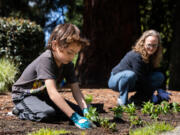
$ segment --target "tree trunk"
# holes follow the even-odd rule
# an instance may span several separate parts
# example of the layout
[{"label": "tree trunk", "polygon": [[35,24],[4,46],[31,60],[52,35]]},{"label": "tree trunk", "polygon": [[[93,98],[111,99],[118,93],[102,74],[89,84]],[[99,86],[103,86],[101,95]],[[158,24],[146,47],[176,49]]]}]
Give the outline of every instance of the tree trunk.
[{"label": "tree trunk", "polygon": [[180,22],[180,15],[179,17],[180,9],[180,1],[177,1],[176,9],[175,14],[175,25],[174,30],[175,36],[174,41],[172,45],[171,51],[170,66],[170,74],[169,89],[172,90],[180,90],[180,24],[179,26]]},{"label": "tree trunk", "polygon": [[138,5],[136,0],[111,0],[113,1],[105,0],[84,0],[85,9],[84,14],[83,34],[90,40],[91,45],[85,49],[80,53],[76,69],[77,74],[79,75],[80,81],[82,86],[91,87],[91,86],[100,87],[107,87],[108,78],[109,78],[111,70],[115,65],[119,63],[119,62],[126,52],[130,50],[136,39],[139,28],[137,23],[138,19],[137,15],[138,11],[137,5]]}]

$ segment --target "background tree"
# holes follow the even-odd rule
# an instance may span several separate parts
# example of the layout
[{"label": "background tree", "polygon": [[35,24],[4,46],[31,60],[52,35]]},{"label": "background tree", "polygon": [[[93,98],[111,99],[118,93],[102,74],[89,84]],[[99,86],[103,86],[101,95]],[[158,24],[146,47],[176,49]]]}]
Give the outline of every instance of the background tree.
[{"label": "background tree", "polygon": [[109,77],[112,67],[116,65],[128,50],[130,50],[133,43],[135,42],[138,31],[137,18],[137,7],[138,5],[136,0],[130,1],[132,0],[125,0],[127,1],[120,0],[116,1],[100,0],[84,0],[84,11],[83,33],[91,42],[91,46],[85,49],[80,53],[77,65],[77,71],[79,75],[81,83],[84,86],[96,85],[97,86],[107,86],[107,81]]},{"label": "background tree", "polygon": [[180,69],[179,71],[180,67],[180,39],[180,15],[179,17],[180,9],[180,1],[177,1],[176,10],[175,15],[174,13],[175,19],[174,27],[175,34],[174,39],[171,50],[170,65],[170,76],[169,89],[174,90],[180,90]]}]

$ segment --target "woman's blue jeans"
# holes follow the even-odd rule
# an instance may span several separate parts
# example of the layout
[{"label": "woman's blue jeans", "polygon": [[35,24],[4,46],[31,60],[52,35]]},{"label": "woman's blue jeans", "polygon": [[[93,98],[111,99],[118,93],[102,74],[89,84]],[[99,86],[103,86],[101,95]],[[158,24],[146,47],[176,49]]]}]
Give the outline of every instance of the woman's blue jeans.
[{"label": "woman's blue jeans", "polygon": [[[119,99],[121,99],[121,104],[123,105],[127,104],[128,96],[128,92],[134,90],[138,92],[138,90],[136,86],[137,81],[137,76],[134,71],[129,70],[125,70],[115,74],[114,76],[112,72],[110,78],[108,82],[108,86],[109,88],[120,92]],[[155,90],[161,87],[163,83],[164,79],[164,75],[160,72],[153,72],[147,77],[148,81],[147,80],[148,84],[144,87],[141,87],[141,89],[146,89],[146,92],[148,89],[148,92],[146,93],[142,93],[142,95],[145,94],[150,93],[152,94],[148,96],[151,97]],[[143,90],[140,91],[143,92]],[[149,88],[146,87],[148,87],[149,85]],[[143,84],[141,85],[143,86]]]}]

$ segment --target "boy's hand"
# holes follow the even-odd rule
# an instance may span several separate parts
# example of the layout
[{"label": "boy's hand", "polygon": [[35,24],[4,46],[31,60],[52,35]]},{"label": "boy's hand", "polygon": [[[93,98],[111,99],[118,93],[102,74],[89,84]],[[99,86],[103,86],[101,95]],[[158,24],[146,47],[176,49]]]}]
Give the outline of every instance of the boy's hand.
[{"label": "boy's hand", "polygon": [[75,124],[78,128],[83,129],[88,129],[93,127],[91,122],[86,118],[85,117],[81,117],[78,113],[73,113],[71,117],[71,119]]},{"label": "boy's hand", "polygon": [[173,95],[171,93],[167,92],[166,91],[162,89],[158,89],[157,92],[158,92],[158,96],[162,99],[160,100],[164,100],[169,101],[170,99],[170,95]]}]

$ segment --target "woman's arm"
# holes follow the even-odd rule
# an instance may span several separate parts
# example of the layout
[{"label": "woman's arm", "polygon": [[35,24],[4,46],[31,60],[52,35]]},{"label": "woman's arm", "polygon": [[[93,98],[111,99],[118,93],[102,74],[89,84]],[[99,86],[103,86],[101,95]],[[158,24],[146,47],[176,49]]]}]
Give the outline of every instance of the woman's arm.
[{"label": "woman's arm", "polygon": [[84,97],[81,91],[80,90],[78,82],[70,84],[70,88],[71,86],[73,96],[78,104],[82,110],[85,108],[87,108],[87,105],[84,99]]},{"label": "woman's arm", "polygon": [[53,79],[48,79],[44,81],[46,82],[45,83],[47,90],[48,94],[50,98],[63,112],[70,118],[74,112],[74,110],[72,110],[72,109],[67,103],[57,90],[55,80]]}]

